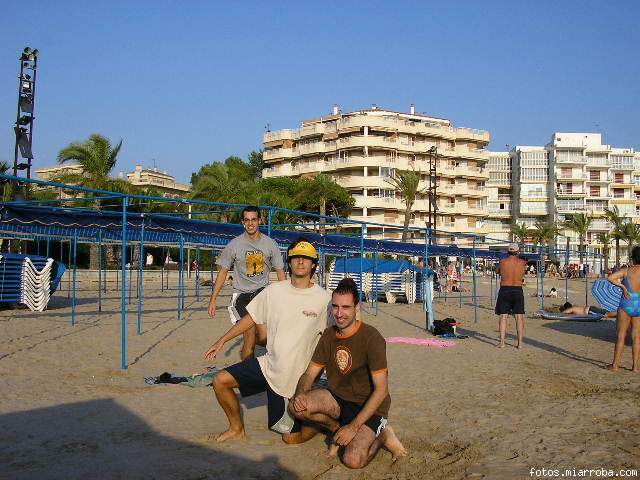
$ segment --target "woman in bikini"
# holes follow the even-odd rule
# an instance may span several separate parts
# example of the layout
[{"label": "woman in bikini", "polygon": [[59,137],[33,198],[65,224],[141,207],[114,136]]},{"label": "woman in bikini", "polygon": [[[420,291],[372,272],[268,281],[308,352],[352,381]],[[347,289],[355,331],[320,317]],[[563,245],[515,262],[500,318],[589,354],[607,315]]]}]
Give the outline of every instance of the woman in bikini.
[{"label": "woman in bikini", "polygon": [[633,361],[632,368],[633,372],[640,372],[640,292],[640,257],[640,246],[637,246],[632,249],[631,256],[631,265],[607,276],[607,280],[622,289],[623,294],[618,308],[616,326],[617,334],[617,338],[614,350],[614,354],[613,363],[607,367],[613,371],[618,371],[625,343],[626,335],[629,325],[631,325],[632,345],[632,357]]}]

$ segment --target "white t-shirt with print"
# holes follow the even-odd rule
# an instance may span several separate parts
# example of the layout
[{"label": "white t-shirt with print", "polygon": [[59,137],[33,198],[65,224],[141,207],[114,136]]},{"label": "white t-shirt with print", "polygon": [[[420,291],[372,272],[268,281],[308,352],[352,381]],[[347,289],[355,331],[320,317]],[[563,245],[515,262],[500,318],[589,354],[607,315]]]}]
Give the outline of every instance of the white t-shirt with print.
[{"label": "white t-shirt with print", "polygon": [[293,396],[300,376],[305,372],[322,332],[330,323],[330,310],[331,293],[315,284],[309,288],[295,288],[290,281],[282,281],[269,285],[248,304],[247,310],[256,324],[264,324],[267,328],[267,354],[258,357],[259,365],[268,383],[273,391],[287,399]]}]

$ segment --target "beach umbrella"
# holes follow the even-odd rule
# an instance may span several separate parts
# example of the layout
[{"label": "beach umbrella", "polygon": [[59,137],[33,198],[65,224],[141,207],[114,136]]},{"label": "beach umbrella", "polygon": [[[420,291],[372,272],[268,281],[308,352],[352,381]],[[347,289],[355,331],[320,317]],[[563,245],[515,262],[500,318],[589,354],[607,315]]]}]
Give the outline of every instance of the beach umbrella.
[{"label": "beach umbrella", "polygon": [[592,296],[598,301],[602,307],[608,311],[617,311],[622,295],[622,290],[607,280],[599,279],[594,282],[592,288]]}]

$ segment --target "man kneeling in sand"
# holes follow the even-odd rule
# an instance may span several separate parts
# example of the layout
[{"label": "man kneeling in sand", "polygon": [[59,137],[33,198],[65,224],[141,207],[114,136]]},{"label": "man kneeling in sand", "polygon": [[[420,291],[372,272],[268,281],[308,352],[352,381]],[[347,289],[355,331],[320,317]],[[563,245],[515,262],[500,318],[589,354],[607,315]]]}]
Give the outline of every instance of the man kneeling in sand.
[{"label": "man kneeling in sand", "polygon": [[317,433],[313,428],[300,426],[287,411],[288,399],[295,393],[296,383],[309,361],[320,336],[328,324],[327,312],[330,299],[329,293],[311,280],[318,263],[318,255],[314,245],[301,237],[288,248],[288,262],[291,280],[270,284],[247,305],[247,314],[206,351],[205,358],[212,360],[227,342],[257,324],[259,338],[266,338],[267,353],[257,358],[250,357],[242,362],[225,368],[217,374],[213,381],[214,392],[229,421],[229,428],[214,439],[218,442],[245,438],[245,433],[239,402],[233,389],[238,388],[243,397],[267,391],[268,427],[281,435],[284,443],[301,443]]},{"label": "man kneeling in sand", "polygon": [[[341,280],[332,296],[332,311],[336,325],[327,328],[320,339],[307,370],[298,382],[295,395],[289,405],[289,410],[299,420],[321,425],[334,432],[330,455],[336,456],[340,447],[344,447],[343,462],[348,468],[361,468],[367,465],[383,445],[395,458],[406,456],[407,452],[386,421],[391,401],[388,391],[388,377],[385,340],[375,328],[355,319],[359,310],[357,286],[351,278]],[[313,382],[325,367],[327,372],[328,388],[312,389]]]}]

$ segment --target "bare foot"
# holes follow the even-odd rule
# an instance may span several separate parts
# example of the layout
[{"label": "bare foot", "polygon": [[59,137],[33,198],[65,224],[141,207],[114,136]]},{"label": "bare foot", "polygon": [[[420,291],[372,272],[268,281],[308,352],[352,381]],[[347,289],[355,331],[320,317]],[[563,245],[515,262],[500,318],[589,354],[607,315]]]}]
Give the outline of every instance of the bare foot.
[{"label": "bare foot", "polygon": [[327,455],[328,458],[337,458],[338,456],[339,447],[337,444],[331,443]]},{"label": "bare foot", "polygon": [[523,347],[523,346],[519,344],[515,347],[518,349],[522,349]]},{"label": "bare foot", "polygon": [[407,451],[396,435],[394,431],[391,426],[387,425],[384,430],[385,432],[385,437],[383,440],[383,447],[392,453],[392,457],[394,461],[400,458],[407,456]]},{"label": "bare foot", "polygon": [[208,439],[207,441],[211,442],[215,441],[217,443],[222,443],[228,440],[246,440],[246,435],[244,429],[239,431],[235,431],[230,429],[224,432],[223,432],[218,435],[209,435]]},{"label": "bare foot", "polygon": [[497,348],[501,348],[501,349],[505,347],[505,343],[502,342],[497,345],[496,346]]},{"label": "bare foot", "polygon": [[611,371],[615,372],[619,370],[619,367],[612,364],[605,366],[604,368]]}]

